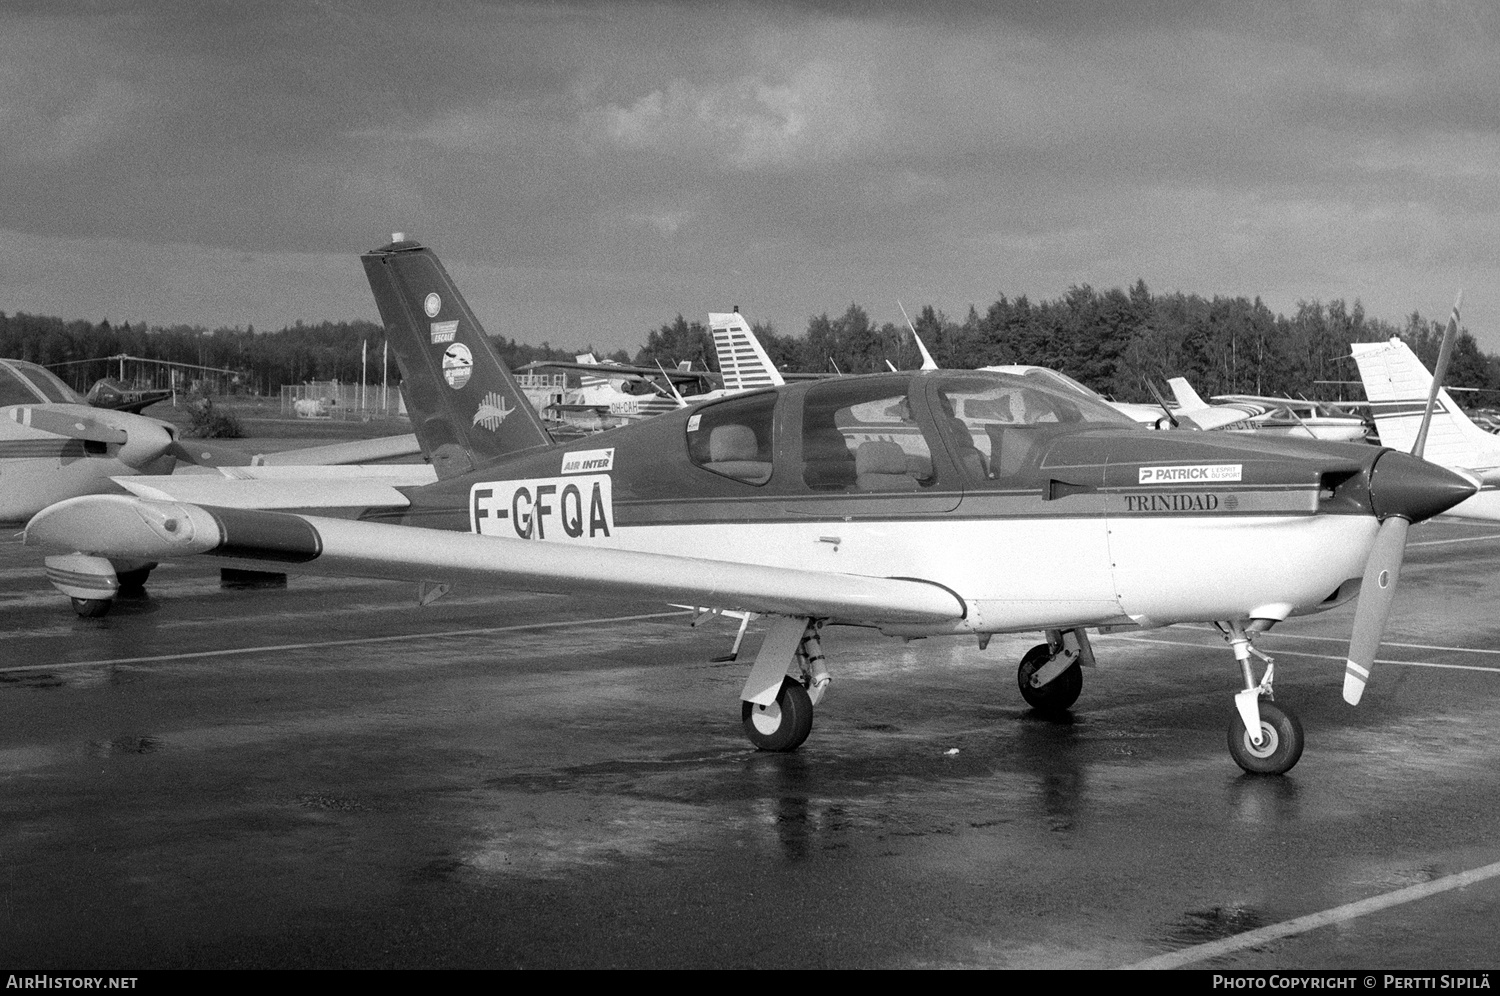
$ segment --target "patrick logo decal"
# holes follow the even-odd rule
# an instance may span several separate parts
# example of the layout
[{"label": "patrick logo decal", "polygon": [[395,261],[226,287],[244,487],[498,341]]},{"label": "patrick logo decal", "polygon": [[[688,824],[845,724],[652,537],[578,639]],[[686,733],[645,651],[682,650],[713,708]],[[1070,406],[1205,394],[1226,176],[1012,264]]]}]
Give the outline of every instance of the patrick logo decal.
[{"label": "patrick logo decal", "polygon": [[473,418],[473,425],[482,427],[490,431],[497,431],[507,416],[515,411],[514,407],[506,407],[505,399],[498,392],[491,392],[485,395]]}]

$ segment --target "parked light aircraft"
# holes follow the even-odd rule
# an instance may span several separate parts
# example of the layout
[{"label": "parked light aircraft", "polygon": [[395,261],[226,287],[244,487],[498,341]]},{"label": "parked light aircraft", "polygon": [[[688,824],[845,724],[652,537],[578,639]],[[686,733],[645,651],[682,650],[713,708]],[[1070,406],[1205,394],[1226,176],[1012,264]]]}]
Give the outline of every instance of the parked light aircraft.
[{"label": "parked light aircraft", "polygon": [[[1389,342],[1352,344],[1352,349],[1383,446],[1406,448],[1415,446],[1434,379],[1404,341],[1394,337]],[[1452,515],[1500,521],[1500,438],[1481,429],[1454,403],[1446,388],[1437,391],[1424,453],[1434,463],[1460,470],[1480,479],[1482,490],[1449,510]]]},{"label": "parked light aircraft", "polygon": [[[1338,441],[1352,442],[1365,440],[1366,428],[1363,420],[1330,406],[1304,400],[1252,395],[1214,395],[1212,405],[1204,401],[1186,379],[1180,377],[1169,380],[1175,399],[1184,411],[1192,412],[1193,421],[1202,428],[1222,427]],[[1212,420],[1217,424],[1204,424]]]},{"label": "parked light aircraft", "polygon": [[[1228,731],[1230,753],[1247,772],[1284,773],[1300,758],[1304,736],[1295,714],[1271,698],[1273,665],[1255,677],[1253,636],[1294,614],[1325,610],[1360,592],[1343,689],[1352,704],[1362,695],[1395,589],[1408,523],[1440,513],[1474,492],[1469,480],[1393,449],[1245,435],[1146,431],[1111,408],[1029,378],[986,371],[923,371],[852,376],[743,393],[555,446],[434,253],[403,238],[361,257],[405,379],[414,426],[441,479],[351,519],[113,496],[79,497],[44,510],[28,524],[24,541],[82,558],[210,556],[305,571],[439,582],[474,580],[531,590],[625,595],[774,616],[741,692],[743,728],[753,745],[791,751],[805,740],[829,683],[819,635],[827,625],[862,626],[903,638],[969,634],[985,647],[993,633],[1041,630],[1047,638],[1020,660],[1017,683],[1024,699],[1039,711],[1071,708],[1095,658],[1085,629],[1218,621],[1244,681]],[[461,377],[444,375],[455,342],[472,357]]]}]

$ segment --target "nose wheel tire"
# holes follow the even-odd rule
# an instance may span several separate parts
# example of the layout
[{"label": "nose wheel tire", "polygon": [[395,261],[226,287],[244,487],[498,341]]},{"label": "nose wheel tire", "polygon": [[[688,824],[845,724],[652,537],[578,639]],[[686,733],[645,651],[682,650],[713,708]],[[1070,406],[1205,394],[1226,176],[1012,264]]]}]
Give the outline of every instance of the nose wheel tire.
[{"label": "nose wheel tire", "polygon": [[1017,678],[1020,692],[1024,700],[1033,708],[1042,712],[1060,712],[1068,709],[1076,702],[1082,690],[1083,678],[1080,665],[1075,662],[1050,682],[1040,687],[1033,687],[1030,683],[1032,676],[1051,659],[1052,653],[1047,644],[1040,644],[1026,653],[1019,664]]},{"label": "nose wheel tire", "polygon": [[1300,722],[1294,714],[1278,706],[1274,702],[1262,699],[1259,703],[1262,744],[1255,746],[1238,714],[1234,717],[1228,731],[1228,747],[1235,761],[1242,769],[1251,774],[1274,775],[1282,774],[1291,769],[1299,761],[1304,745],[1304,736]]},{"label": "nose wheel tire", "polygon": [[798,682],[788,677],[784,681],[775,701],[765,707],[748,701],[742,702],[742,722],[747,736],[753,745],[762,751],[792,752],[806,740],[812,729],[813,705],[805,688]]}]

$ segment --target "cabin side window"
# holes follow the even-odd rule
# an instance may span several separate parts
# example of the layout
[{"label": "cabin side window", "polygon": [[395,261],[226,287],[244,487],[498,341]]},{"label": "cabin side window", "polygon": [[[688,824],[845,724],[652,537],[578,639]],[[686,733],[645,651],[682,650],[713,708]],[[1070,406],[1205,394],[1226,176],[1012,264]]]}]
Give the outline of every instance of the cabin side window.
[{"label": "cabin side window", "polygon": [[769,392],[738,397],[705,406],[690,416],[686,426],[689,461],[707,471],[752,485],[762,485],[770,479],[773,468],[772,428],[776,394]]},{"label": "cabin side window", "polygon": [[931,445],[912,415],[907,392],[908,382],[882,378],[868,381],[829,381],[810,388],[804,401],[802,451],[804,484],[818,492],[913,492],[934,483]]}]

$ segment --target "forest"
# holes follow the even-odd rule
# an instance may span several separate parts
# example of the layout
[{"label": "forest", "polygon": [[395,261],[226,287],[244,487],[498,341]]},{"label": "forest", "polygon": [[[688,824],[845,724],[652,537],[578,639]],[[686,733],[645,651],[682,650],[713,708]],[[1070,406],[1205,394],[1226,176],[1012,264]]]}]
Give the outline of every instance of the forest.
[{"label": "forest", "polygon": [[[981,312],[974,306],[958,321],[927,305],[916,310],[911,321],[941,367],[955,368],[1021,363],[1057,368],[1118,401],[1151,401],[1151,382],[1162,388],[1167,377],[1186,376],[1203,395],[1234,393],[1298,396],[1329,400],[1362,397],[1348,344],[1402,336],[1431,368],[1446,321],[1411,313],[1399,324],[1366,315],[1358,301],[1302,302],[1291,316],[1274,313],[1259,300],[1178,293],[1157,295],[1139,280],[1127,290],[1076,286],[1054,301],[1001,297]],[[367,348],[371,379],[379,379],[383,329],[368,321],[292,325],[275,331],[98,323],[0,312],[0,355],[54,366],[63,378],[81,389],[118,369],[104,358],[119,354],[242,371],[231,389],[244,393],[277,394],[282,385],[318,380],[359,381],[362,348]],[[865,308],[852,303],[840,317],[814,316],[801,334],[782,334],[769,325],[752,323],[774,363],[786,371],[857,373],[919,366],[918,353],[905,324],[873,322]],[[645,344],[633,355],[619,350],[609,358],[644,364],[690,361],[716,370],[712,338],[704,323],[679,317],[645,333]],[[1447,381],[1454,386],[1500,390],[1500,357],[1482,353],[1470,332],[1461,328]],[[498,335],[491,340],[510,367],[541,359],[565,359],[590,348],[523,344]]]}]

